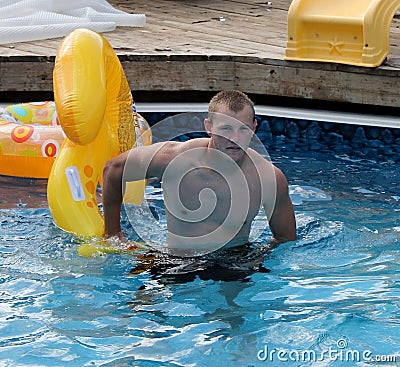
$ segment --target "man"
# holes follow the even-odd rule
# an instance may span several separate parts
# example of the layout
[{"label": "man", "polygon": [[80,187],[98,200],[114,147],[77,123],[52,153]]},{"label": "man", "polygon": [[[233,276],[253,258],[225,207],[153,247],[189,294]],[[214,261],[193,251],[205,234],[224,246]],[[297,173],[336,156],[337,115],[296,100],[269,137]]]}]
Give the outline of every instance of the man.
[{"label": "man", "polygon": [[269,246],[296,239],[296,226],[293,208],[288,192],[287,180],[282,172],[260,154],[248,147],[256,129],[254,104],[243,92],[233,90],[220,92],[212,98],[209,105],[208,118],[204,120],[204,127],[210,138],[198,138],[182,142],[171,141],[156,143],[150,146],[137,147],[120,155],[107,163],[103,175],[103,202],[105,225],[105,236],[122,236],[120,224],[120,215],[124,182],[156,177],[162,179],[168,231],[167,242],[168,248],[178,252],[192,250],[191,254],[211,252],[216,249],[240,246],[248,243],[251,225],[261,206],[263,206],[273,235]]}]

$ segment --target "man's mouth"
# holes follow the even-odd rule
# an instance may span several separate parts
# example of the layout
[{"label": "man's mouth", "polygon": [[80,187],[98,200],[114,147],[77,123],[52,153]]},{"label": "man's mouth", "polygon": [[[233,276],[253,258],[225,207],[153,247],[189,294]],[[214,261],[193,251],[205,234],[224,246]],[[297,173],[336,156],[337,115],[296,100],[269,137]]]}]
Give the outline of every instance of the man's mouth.
[{"label": "man's mouth", "polygon": [[237,146],[230,146],[226,148],[228,150],[233,152],[237,152],[241,151],[241,148]]}]

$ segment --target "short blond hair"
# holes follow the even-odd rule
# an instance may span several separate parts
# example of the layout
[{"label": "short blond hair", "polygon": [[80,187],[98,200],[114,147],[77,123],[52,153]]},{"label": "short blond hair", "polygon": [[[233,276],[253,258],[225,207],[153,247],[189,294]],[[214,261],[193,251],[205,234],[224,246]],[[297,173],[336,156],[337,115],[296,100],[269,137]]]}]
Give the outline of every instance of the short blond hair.
[{"label": "short blond hair", "polygon": [[238,90],[226,90],[218,93],[210,100],[208,111],[210,113],[220,112],[222,109],[227,108],[231,111],[236,113],[242,111],[247,104],[251,108],[253,115],[253,121],[255,117],[255,112],[254,105],[253,101],[244,93]]}]

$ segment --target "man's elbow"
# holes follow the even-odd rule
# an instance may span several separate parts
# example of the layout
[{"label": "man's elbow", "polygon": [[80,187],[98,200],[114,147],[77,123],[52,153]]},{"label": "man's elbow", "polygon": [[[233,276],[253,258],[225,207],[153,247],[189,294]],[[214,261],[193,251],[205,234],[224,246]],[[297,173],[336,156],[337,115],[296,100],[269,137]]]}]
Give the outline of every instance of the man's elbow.
[{"label": "man's elbow", "polygon": [[116,201],[121,203],[123,195],[123,189],[122,185],[123,179],[123,168],[119,167],[122,165],[117,161],[112,160],[105,163],[103,171],[103,180],[102,184],[103,198],[103,205],[106,206],[114,205]]},{"label": "man's elbow", "polygon": [[293,227],[291,226],[281,230],[282,231],[277,231],[273,232],[273,236],[274,242],[279,244],[287,242],[294,241],[297,239],[297,233],[296,226],[295,223]]},{"label": "man's elbow", "polygon": [[296,222],[297,221],[293,220],[294,223],[290,226],[290,228],[285,234],[286,241],[285,242],[295,241],[297,238],[297,233]]},{"label": "man's elbow", "polygon": [[104,167],[103,170],[103,177],[105,177],[109,176],[110,172],[114,169],[114,165],[113,160],[110,160],[106,162]]},{"label": "man's elbow", "polygon": [[297,239],[297,235],[295,231],[294,233],[289,235],[288,237],[287,235],[287,238],[285,242],[295,241]]},{"label": "man's elbow", "polygon": [[281,236],[274,236],[273,238],[273,242],[277,244],[281,244],[287,242],[294,241],[298,238],[297,237],[296,233],[292,234],[288,234]]},{"label": "man's elbow", "polygon": [[122,181],[122,172],[121,165],[120,163],[115,161],[116,160],[109,160],[111,161],[107,161],[103,169],[103,182],[111,183],[115,183],[115,181]]}]

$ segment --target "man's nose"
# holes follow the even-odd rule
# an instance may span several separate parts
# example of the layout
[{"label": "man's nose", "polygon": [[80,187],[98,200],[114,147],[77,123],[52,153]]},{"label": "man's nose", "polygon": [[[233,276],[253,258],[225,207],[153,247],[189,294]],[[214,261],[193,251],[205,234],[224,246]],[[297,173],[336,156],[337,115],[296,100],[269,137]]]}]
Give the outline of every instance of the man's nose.
[{"label": "man's nose", "polygon": [[232,142],[237,143],[239,142],[240,138],[240,134],[238,129],[234,129],[231,134],[230,139]]}]

